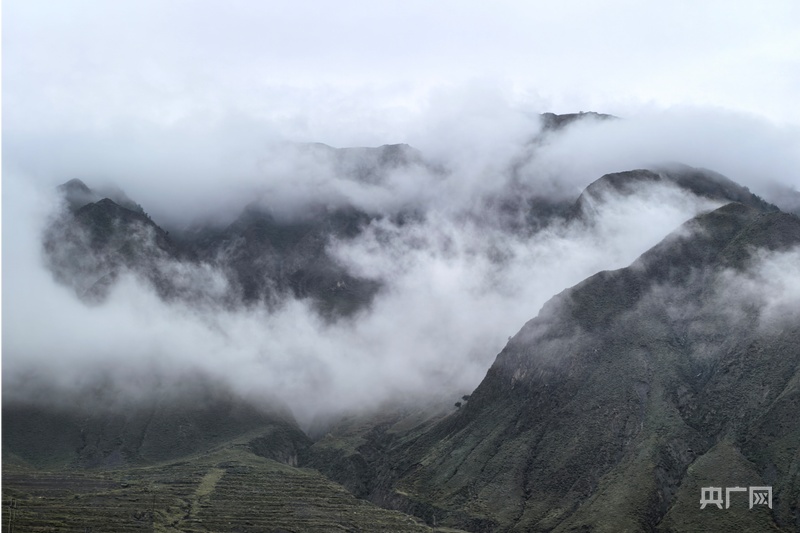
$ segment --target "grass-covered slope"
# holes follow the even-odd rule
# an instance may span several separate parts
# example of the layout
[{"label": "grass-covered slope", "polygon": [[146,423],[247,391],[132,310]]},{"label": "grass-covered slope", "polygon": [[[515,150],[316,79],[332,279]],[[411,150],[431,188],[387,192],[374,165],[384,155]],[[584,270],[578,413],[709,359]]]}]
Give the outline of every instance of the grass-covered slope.
[{"label": "grass-covered slope", "polygon": [[[19,467],[5,467],[3,474],[3,503],[16,500],[13,518],[13,530],[26,532],[83,531],[240,532],[267,533],[348,531],[422,533],[435,531],[417,519],[398,512],[385,510],[354,497],[343,488],[313,470],[297,468],[255,455],[245,443],[235,443],[209,453],[148,467],[104,470],[30,470]],[[3,527],[9,524],[8,505],[3,505]]]},{"label": "grass-covered slope", "polygon": [[14,531],[46,532],[61,531],[108,531],[277,532],[380,531],[417,532],[435,531],[417,518],[384,509],[358,498],[315,470],[296,467],[311,443],[285,411],[245,400],[198,378],[189,386],[144,398],[111,398],[91,389],[79,395],[68,393],[53,394],[50,402],[12,398],[3,403],[3,501],[16,500],[11,518],[8,505],[4,505],[4,526],[12,519]]}]

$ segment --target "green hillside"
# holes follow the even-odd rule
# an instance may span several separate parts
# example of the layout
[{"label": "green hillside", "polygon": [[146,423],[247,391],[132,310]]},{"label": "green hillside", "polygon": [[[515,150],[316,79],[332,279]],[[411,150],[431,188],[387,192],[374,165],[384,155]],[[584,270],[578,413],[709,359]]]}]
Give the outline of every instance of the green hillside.
[{"label": "green hillside", "polygon": [[91,470],[33,470],[17,467],[5,467],[3,475],[3,527],[9,524],[9,500],[14,498],[13,531],[37,532],[80,531],[243,532],[367,532],[380,531],[413,532],[454,531],[429,528],[416,519],[398,512],[385,510],[355,497],[340,486],[313,470],[297,468],[255,455],[246,444],[241,443],[180,461],[140,468]]}]

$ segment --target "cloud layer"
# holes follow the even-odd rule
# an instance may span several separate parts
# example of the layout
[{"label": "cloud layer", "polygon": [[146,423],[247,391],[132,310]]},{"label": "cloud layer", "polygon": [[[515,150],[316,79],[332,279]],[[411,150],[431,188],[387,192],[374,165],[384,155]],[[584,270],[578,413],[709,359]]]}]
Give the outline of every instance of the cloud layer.
[{"label": "cloud layer", "polygon": [[[515,232],[503,207],[528,196],[569,203],[602,174],[675,162],[716,170],[775,202],[800,189],[800,119],[795,114],[792,72],[798,33],[790,31],[796,8],[790,1],[753,12],[681,4],[669,13],[618,4],[630,17],[603,16],[591,5],[569,1],[566,8],[438,6],[413,1],[384,11],[349,1],[335,8],[252,3],[221,13],[211,4],[117,3],[112,6],[18,2],[6,10],[4,69],[3,322],[4,378],[7,394],[17,394],[20,376],[33,373],[73,388],[110,373],[121,389],[135,395],[143,380],[201,371],[224,380],[243,393],[276,396],[289,404],[302,421],[402,398],[471,391],[503,345],[551,296],[600,270],[624,267],[694,214],[717,206],[666,186],[648,185],[629,198],[608,197],[594,222],[557,224],[537,233]],[[368,312],[333,324],[321,320],[304,301],[291,300],[279,309],[165,303],[136,276],[122,276],[103,305],[87,306],[54,279],[42,260],[41,233],[57,207],[54,186],[76,176],[97,187],[108,181],[121,187],[165,228],[178,231],[201,221],[225,225],[253,201],[284,217],[301,216],[313,205],[353,205],[374,215],[417,210],[425,215],[400,225],[389,217],[376,220],[356,240],[330,242],[330,252],[354,274],[385,280],[386,287]],[[355,180],[327,149],[311,150],[300,142],[323,142],[336,147],[409,143],[424,159],[389,170],[379,184]],[[622,120],[578,123],[555,135],[542,132],[538,112],[590,110],[623,114]],[[224,278],[211,266],[164,265],[175,277],[225,293]]]},{"label": "cloud layer", "polygon": [[[67,288],[56,283],[42,263],[41,232],[56,202],[51,191],[38,189],[17,175],[8,177],[6,189],[16,200],[5,213],[19,229],[4,239],[5,256],[15,258],[5,267],[6,289],[4,296],[4,375],[6,395],[20,394],[19,381],[32,374],[68,389],[88,385],[96,376],[112,380],[124,395],[144,394],[148,378],[160,384],[197,371],[211,376],[247,396],[276,397],[288,404],[303,424],[315,417],[340,414],[395,401],[424,400],[450,393],[456,398],[477,386],[500,348],[552,295],[600,270],[624,267],[685,220],[717,205],[663,184],[646,185],[632,197],[606,196],[592,224],[581,220],[555,224],[535,234],[513,233],[495,219],[497,210],[479,209],[470,216],[452,210],[430,209],[424,218],[402,224],[378,218],[355,240],[330,242],[331,252],[354,274],[385,280],[386,287],[369,310],[349,320],[326,322],[303,301],[290,300],[279,308],[187,304],[183,301],[164,302],[149,285],[131,275],[121,277],[103,305],[85,305]],[[189,279],[214,279],[214,270],[173,264],[174,274]]]}]

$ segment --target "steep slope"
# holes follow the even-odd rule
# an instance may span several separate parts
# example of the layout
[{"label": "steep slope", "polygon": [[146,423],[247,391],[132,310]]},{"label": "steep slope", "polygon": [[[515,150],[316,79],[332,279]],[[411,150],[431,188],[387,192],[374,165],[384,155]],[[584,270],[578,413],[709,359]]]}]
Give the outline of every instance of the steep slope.
[{"label": "steep slope", "polygon": [[[692,220],[626,269],[598,274],[553,298],[504,348],[482,382],[463,407],[420,434],[393,437],[383,432],[383,451],[368,468],[382,477],[368,496],[374,501],[412,512],[427,519],[476,531],[721,531],[727,528],[761,530],[776,526],[790,532],[800,525],[800,422],[796,416],[800,392],[800,320],[771,321],[758,297],[737,300],[738,282],[768,249],[776,253],[800,245],[800,219],[791,215],[731,204]],[[699,511],[700,486],[774,486],[774,511],[748,510],[746,504],[718,512]],[[323,470],[336,479],[354,459],[344,453],[340,463],[333,461]]]}]

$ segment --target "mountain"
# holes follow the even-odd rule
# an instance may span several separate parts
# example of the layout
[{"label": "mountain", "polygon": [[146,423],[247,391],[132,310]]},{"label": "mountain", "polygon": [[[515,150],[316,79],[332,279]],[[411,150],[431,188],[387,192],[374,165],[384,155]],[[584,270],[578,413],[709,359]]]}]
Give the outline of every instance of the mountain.
[{"label": "mountain", "polygon": [[556,132],[570,125],[580,121],[591,120],[616,120],[618,117],[612,115],[594,112],[581,112],[579,113],[558,114],[552,113],[544,113],[540,115],[543,130],[549,132]]},{"label": "mountain", "polygon": [[289,464],[297,464],[297,455],[310,445],[310,441],[298,427],[288,409],[275,400],[268,402],[244,398],[201,375],[188,372],[176,383],[157,387],[143,385],[137,398],[116,393],[113,384],[100,382],[78,391],[63,391],[33,382],[28,386],[39,393],[34,397],[5,397],[3,404],[3,452],[22,464],[45,468],[119,468],[149,465],[193,455],[237,439],[246,438],[258,455]]},{"label": "mountain", "polygon": [[147,278],[164,298],[176,291],[166,270],[166,261],[180,258],[181,254],[166,232],[155,224],[143,211],[126,208],[107,198],[79,206],[78,198],[85,200],[93,198],[96,194],[83,184],[74,180],[62,186],[61,190],[71,208],[53,219],[44,231],[43,246],[47,265],[58,281],[72,287],[83,300],[97,302],[103,300],[114,283],[122,273],[129,271]]},{"label": "mountain", "polygon": [[754,194],[748,189],[713,171],[674,163],[650,169],[637,169],[604,175],[587,186],[576,199],[558,200],[540,197],[523,190],[505,191],[507,195],[490,198],[486,203],[486,208],[497,213],[507,231],[516,235],[531,235],[549,226],[578,221],[591,223],[603,208],[609,196],[632,197],[642,192],[643,187],[650,186],[673,187],[689,195],[721,203],[736,202],[764,211],[779,211],[779,208]]},{"label": "mountain", "polygon": [[[311,300],[320,314],[330,319],[351,315],[369,306],[381,285],[379,281],[352,276],[326,250],[330,239],[350,239],[375,217],[349,206],[334,208],[319,206],[309,209],[302,217],[279,219],[257,203],[246,206],[239,217],[226,228],[201,227],[174,237],[155,223],[141,207],[129,200],[126,207],[109,198],[92,201],[100,195],[78,180],[72,180],[58,187],[69,207],[47,226],[44,237],[45,260],[57,280],[71,287],[87,302],[102,302],[121,275],[132,274],[147,281],[162,298],[184,300],[194,305],[230,305],[263,303],[274,306],[291,297]],[[226,286],[221,293],[212,291],[218,284],[209,278],[211,270],[224,273]]]},{"label": "mountain", "polygon": [[205,262],[226,272],[231,286],[235,287],[236,297],[247,304],[259,302],[277,303],[290,296],[301,299],[310,298],[322,315],[331,318],[351,315],[369,305],[381,286],[379,281],[353,276],[328,253],[327,246],[331,239],[352,239],[374,218],[353,207],[328,208],[324,206],[308,209],[301,218],[280,221],[267,209],[251,203],[235,221],[221,231],[201,229],[183,237],[183,244]]},{"label": "mountain", "polygon": [[144,214],[143,208],[132,200],[120,189],[114,186],[106,186],[97,190],[90,189],[81,179],[74,178],[57,187],[60,193],[61,193],[67,205],[71,210],[75,211],[88,204],[102,200],[104,198],[109,198],[115,203],[129,210]]},{"label": "mountain", "polygon": [[780,210],[776,207],[726,177],[710,170],[693,168],[686,165],[673,164],[652,170],[642,169],[606,174],[586,187],[570,210],[568,218],[584,218],[590,215],[595,209],[594,205],[603,200],[604,195],[611,194],[622,196],[630,196],[639,192],[643,185],[659,184],[676,186],[683,191],[698,197],[721,202],[737,202],[767,212]]},{"label": "mountain", "polygon": [[[800,246],[800,219],[793,215],[731,203],[692,220],[625,269],[599,273],[554,297],[503,349],[479,386],[456,412],[419,432],[401,433],[376,426],[354,450],[331,451],[334,435],[313,445],[325,460],[311,463],[334,479],[351,486],[354,464],[374,476],[368,499],[444,524],[475,531],[652,531],[795,530],[800,524],[800,388],[800,325],[796,317],[774,324],[762,322],[763,309],[750,302],[737,314],[730,296],[741,288],[726,285],[733,274],[747,276],[748,269],[766,249],[776,253]],[[741,505],[724,513],[699,511],[700,486],[773,486],[774,511],[750,511]]]},{"label": "mountain", "polygon": [[[321,316],[329,320],[352,316],[367,309],[384,285],[381,279],[353,275],[327,250],[331,241],[346,241],[356,238],[373,222],[389,216],[396,221],[422,219],[427,215],[423,208],[374,215],[354,206],[312,204],[292,216],[276,213],[256,200],[247,205],[233,222],[223,228],[199,225],[188,231],[169,233],[156,224],[139,205],[117,189],[114,199],[104,198],[77,179],[59,186],[69,208],[52,221],[45,232],[44,247],[47,264],[59,281],[73,288],[84,301],[103,302],[120,276],[131,274],[147,281],[163,299],[180,299],[194,305],[266,305],[274,308],[290,298],[307,299]],[[714,172],[678,165],[651,170],[642,169],[606,175],[589,185],[576,201],[546,199],[511,182],[508,190],[483,198],[475,212],[463,214],[482,224],[487,211],[505,233],[527,237],[553,224],[569,222],[577,218],[590,221],[595,204],[602,203],[606,194],[631,195],[645,184],[673,185],[692,195],[722,202],[735,201],[764,210],[778,210],[741,186]],[[376,148],[337,149],[317,144],[299,146],[299,150],[321,154],[338,162],[341,172],[354,179],[373,181],[395,169],[427,165],[419,152],[406,145],[388,145]],[[222,273],[222,284],[213,276]]]},{"label": "mountain", "polygon": [[[396,404],[317,423],[305,434],[280,401],[243,396],[206,376],[182,369],[164,383],[150,378],[142,388],[128,375],[134,395],[119,394],[112,382],[87,378],[77,390],[63,390],[35,379],[4,387],[3,414],[3,490],[22,503],[22,529],[40,531],[94,527],[123,531],[147,528],[171,531],[652,531],[800,530],[800,316],[782,297],[793,282],[789,265],[800,249],[800,221],[714,171],[671,165],[606,174],[569,201],[544,201],[522,187],[482,199],[479,209],[459,216],[478,216],[487,208],[508,234],[524,238],[552,224],[592,224],[606,206],[605,196],[633,196],[650,187],[664,187],[720,206],[686,222],[624,269],[599,272],[555,296],[507,342],[474,392],[441,405]],[[426,211],[375,214],[347,205],[311,204],[291,218],[253,201],[226,227],[201,226],[172,236],[120,191],[110,198],[74,179],[60,187],[66,205],[43,232],[44,258],[55,278],[93,306],[105,300],[124,276],[135,276],[149,284],[160,298],[205,311],[257,305],[272,308],[291,298],[307,299],[324,319],[358,319],[389,281],[354,275],[329,252],[329,242],[352,240],[383,218],[427,217]],[[417,151],[405,145],[339,150],[321,144],[301,147],[337,160],[352,178],[376,186],[392,171],[425,164]],[[736,493],[731,509],[699,508],[702,487],[772,487],[773,506],[748,508],[746,494]],[[556,129],[584,116],[551,119]]]},{"label": "mountain", "polygon": [[399,144],[383,145],[379,147],[360,147],[336,148],[320,143],[313,143],[297,146],[306,155],[314,155],[329,159],[336,174],[342,177],[374,185],[384,184],[389,173],[399,170],[412,170],[416,168],[424,168],[432,170],[438,170],[436,166],[425,160],[423,154],[418,150],[406,144]]}]

